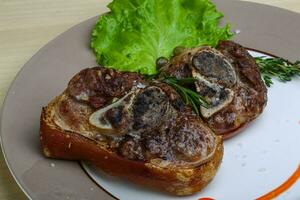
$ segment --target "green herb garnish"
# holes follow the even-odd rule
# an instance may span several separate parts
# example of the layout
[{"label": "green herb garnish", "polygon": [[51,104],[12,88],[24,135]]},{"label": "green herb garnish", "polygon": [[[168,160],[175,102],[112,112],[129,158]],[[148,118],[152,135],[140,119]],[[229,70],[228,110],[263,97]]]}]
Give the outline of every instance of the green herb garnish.
[{"label": "green herb garnish", "polygon": [[287,60],[280,58],[273,58],[259,57],[255,57],[256,61],[258,65],[264,81],[267,86],[269,87],[273,84],[272,77],[277,77],[280,81],[284,82],[291,81],[293,77],[298,76],[300,76],[300,61],[298,61],[294,63],[292,63]]},{"label": "green herb garnish", "polygon": [[196,114],[199,115],[200,113],[200,107],[202,106],[206,108],[210,105],[209,104],[202,96],[201,97],[198,93],[187,87],[187,84],[191,84],[196,82],[198,80],[196,79],[191,77],[187,78],[178,79],[175,77],[165,76],[160,79],[163,83],[164,82],[174,88],[182,98],[183,99],[185,104],[191,106]]}]

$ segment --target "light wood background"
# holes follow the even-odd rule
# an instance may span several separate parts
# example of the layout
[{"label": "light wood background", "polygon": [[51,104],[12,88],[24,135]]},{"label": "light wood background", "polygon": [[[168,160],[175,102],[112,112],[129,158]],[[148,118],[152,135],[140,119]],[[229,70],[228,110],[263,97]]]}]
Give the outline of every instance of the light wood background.
[{"label": "light wood background", "polygon": [[[34,0],[0,0],[0,106],[1,106],[6,92],[9,86],[16,74],[27,60],[33,55],[44,45],[50,40],[74,25],[82,21],[98,14],[106,10],[105,7],[109,0]],[[26,198],[13,179],[8,170],[4,161],[1,150],[0,151],[0,200],[21,200]],[[263,3],[288,9],[300,13],[300,0],[250,0],[248,1]]]}]

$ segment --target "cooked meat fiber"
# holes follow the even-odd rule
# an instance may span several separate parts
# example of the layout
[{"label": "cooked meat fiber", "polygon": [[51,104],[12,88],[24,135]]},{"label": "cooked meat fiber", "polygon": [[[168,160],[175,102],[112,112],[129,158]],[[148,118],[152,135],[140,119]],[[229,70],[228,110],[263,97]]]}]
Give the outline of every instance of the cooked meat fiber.
[{"label": "cooked meat fiber", "polygon": [[142,78],[139,74],[133,73],[121,73],[109,68],[102,68],[96,67],[83,70],[75,76],[72,79],[69,83],[68,89],[68,93],[77,100],[89,103],[89,104],[95,108],[100,108],[107,104],[113,98],[118,98],[124,96],[137,82],[141,82]]},{"label": "cooked meat fiber", "polygon": [[[140,76],[130,73],[122,73],[109,69],[99,67],[97,68],[85,69],[78,74],[71,80],[64,96],[58,104],[57,124],[60,126],[62,121],[69,129],[74,130],[81,128],[83,133],[97,141],[97,137],[101,139],[100,143],[104,143],[108,144],[111,150],[123,157],[134,160],[149,161],[153,159],[167,162],[179,165],[186,164],[186,165],[200,163],[210,159],[214,152],[216,147],[216,137],[212,131],[204,124],[200,117],[196,116],[192,113],[191,109],[185,106],[180,97],[174,89],[168,85],[157,81],[146,82]],[[95,104],[90,97],[101,99],[101,103]],[[112,78],[106,79],[107,73]],[[82,110],[79,115],[78,109]],[[119,79],[117,82],[112,79]],[[100,133],[103,137],[98,137]]]},{"label": "cooked meat fiber", "polygon": [[201,114],[203,119],[214,132],[225,137],[229,137],[235,132],[261,114],[267,102],[267,90],[263,82],[255,60],[247,51],[244,47],[231,41],[221,41],[216,49],[209,47],[201,47],[193,49],[187,49],[180,54],[172,58],[169,64],[162,69],[163,72],[178,78],[190,77],[192,76],[197,79],[195,86],[199,94],[205,98],[210,105],[209,109],[201,107]]}]

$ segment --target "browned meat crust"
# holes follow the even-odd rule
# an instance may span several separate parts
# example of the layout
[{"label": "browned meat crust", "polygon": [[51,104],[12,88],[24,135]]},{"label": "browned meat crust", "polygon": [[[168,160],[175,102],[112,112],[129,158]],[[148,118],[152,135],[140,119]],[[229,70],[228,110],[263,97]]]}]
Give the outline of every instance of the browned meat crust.
[{"label": "browned meat crust", "polygon": [[[64,93],[53,100],[42,112],[40,134],[44,154],[48,157],[64,159],[85,160],[89,161],[103,170],[114,175],[127,178],[135,182],[165,190],[177,195],[187,195],[199,191],[211,181],[220,165],[223,153],[223,146],[221,137],[216,136],[204,123],[200,117],[193,114],[190,108],[185,106],[180,97],[173,88],[166,84],[158,81],[145,82],[140,76],[130,73],[123,73],[97,67],[83,70],[72,79]],[[109,130],[104,131],[90,121],[90,116],[106,109],[96,120],[100,124],[110,124]],[[102,99],[95,104],[93,98]],[[107,79],[107,73],[111,78]],[[120,79],[118,81],[112,79]]]},{"label": "browned meat crust", "polygon": [[[215,78],[217,83],[222,87],[219,88],[227,88],[233,91],[234,95],[231,102],[222,108],[222,109],[208,117],[203,117],[203,119],[216,134],[223,135],[225,138],[234,135],[233,132],[237,132],[241,128],[256,118],[262,113],[267,101],[267,90],[263,82],[257,65],[254,58],[250,55],[246,49],[240,45],[231,41],[221,41],[218,46],[217,49],[221,54],[222,59],[228,61],[234,69],[237,79],[235,83],[228,80],[235,80],[225,74],[227,77],[221,77],[222,73],[216,73],[220,77]],[[198,51],[202,51],[207,47],[201,47],[203,48],[188,49],[180,55],[176,56],[171,60],[170,64],[163,69],[163,72],[175,77],[180,78],[188,77],[192,76],[192,72],[195,68],[195,61],[199,55]],[[213,64],[209,63],[211,55],[204,55],[202,52],[201,56],[207,56],[201,59],[200,67],[211,66],[212,68],[206,67],[202,73],[209,73],[210,77],[213,77],[218,65],[224,67],[222,61],[214,59]],[[199,94],[207,95],[206,87],[198,83]],[[220,96],[228,95],[224,89]],[[210,69],[215,69],[212,71],[207,71]]]},{"label": "browned meat crust", "polygon": [[97,142],[74,132],[63,130],[59,127],[55,126],[51,119],[51,118],[48,108],[44,109],[41,118],[41,124],[40,137],[43,150],[45,156],[50,158],[74,160],[83,160],[88,161],[100,169],[109,174],[127,179],[141,185],[148,186],[160,190],[166,191],[174,195],[188,195],[196,193],[205,187],[214,177],[221,163],[223,152],[223,146],[220,138],[216,141],[217,149],[215,155],[210,161],[198,166],[187,168],[183,167],[179,168],[173,167],[162,167],[158,166],[154,163],[143,162],[127,159],[113,152],[101,145]]},{"label": "browned meat crust", "polygon": [[[136,93],[128,97],[124,105],[117,106],[108,110],[104,115],[105,121],[112,125],[112,134],[107,134],[101,137],[102,142],[106,141],[110,149],[120,155],[129,159],[147,161],[157,158],[179,164],[184,161],[188,162],[197,162],[197,160],[205,159],[215,150],[215,137],[213,132],[204,125],[200,117],[196,116],[192,113],[190,108],[185,106],[180,97],[170,85],[156,81],[144,84],[143,88],[129,88],[127,92],[136,90]],[[74,97],[74,93],[70,94],[68,92],[72,91],[77,83],[73,78],[70,83],[68,88],[55,104],[55,108],[58,121],[63,122],[64,126],[72,127],[72,130],[83,131],[89,133],[89,137],[96,138],[103,133],[89,123],[89,116],[98,110],[94,107],[90,106],[90,102],[82,100]],[[82,72],[91,76],[98,76],[99,71],[103,72],[102,68],[94,68],[84,70],[74,77],[81,85],[83,79],[77,77],[82,76]],[[133,81],[130,79],[123,79],[123,85],[130,85]],[[119,97],[119,93],[115,92],[114,95]],[[118,72],[118,78],[122,75]],[[136,82],[135,85],[140,84],[140,82]],[[109,90],[105,87],[105,91]],[[111,102],[111,99],[106,99]],[[119,133],[113,133],[114,131]]]},{"label": "browned meat crust", "polygon": [[142,82],[142,78],[139,74],[133,73],[120,73],[115,70],[107,68],[101,67],[96,67],[83,70],[73,77],[68,86],[68,93],[74,98],[81,101],[88,102],[92,107],[99,108],[105,105],[109,102],[114,98],[118,98],[123,96],[133,87],[136,82]]},{"label": "browned meat crust", "polygon": [[201,190],[213,179],[221,162],[223,154],[222,138],[214,133],[227,137],[254,119],[262,112],[267,100],[265,87],[262,81],[255,61],[242,46],[230,41],[221,41],[217,50],[207,47],[190,49],[175,57],[167,67],[163,68],[163,72],[179,78],[194,76],[198,77],[198,82],[193,87],[202,95],[208,98],[217,109],[213,110],[201,110],[202,118],[194,114],[190,107],[186,106],[176,91],[167,84],[157,81],[147,81],[141,76],[134,73],[118,72],[112,69],[97,67],[83,70],[72,78],[66,90],[52,101],[43,110],[41,118],[40,137],[44,155],[53,158],[77,160],[86,160],[108,173],[125,178],[144,185],[167,191],[176,195],[189,195]]}]

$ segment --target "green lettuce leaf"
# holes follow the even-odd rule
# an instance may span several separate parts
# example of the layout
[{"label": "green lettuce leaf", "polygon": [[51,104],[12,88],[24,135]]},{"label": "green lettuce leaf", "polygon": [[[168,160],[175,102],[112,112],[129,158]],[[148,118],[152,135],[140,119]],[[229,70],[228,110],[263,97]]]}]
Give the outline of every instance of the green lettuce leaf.
[{"label": "green lettuce leaf", "polygon": [[92,32],[91,46],[94,51],[97,58],[97,62],[101,65],[113,68],[122,71],[138,72],[144,74],[151,75],[157,73],[155,63],[157,58],[162,56],[166,57],[170,57],[174,48],[178,46],[191,47],[202,45],[216,46],[219,40],[224,40],[228,39],[232,36],[229,25],[222,27],[219,26],[219,22],[223,15],[217,11],[215,5],[208,0],[115,0],[108,5],[110,12],[101,16],[100,17]]}]

